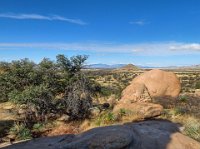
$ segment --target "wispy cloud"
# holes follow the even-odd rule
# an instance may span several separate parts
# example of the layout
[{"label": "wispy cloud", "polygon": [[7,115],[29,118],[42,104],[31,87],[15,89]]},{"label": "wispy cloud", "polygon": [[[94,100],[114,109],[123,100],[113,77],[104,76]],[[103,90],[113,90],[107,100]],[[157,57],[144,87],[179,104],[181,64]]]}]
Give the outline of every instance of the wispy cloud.
[{"label": "wispy cloud", "polygon": [[178,43],[175,45],[173,45],[169,48],[173,51],[186,51],[190,50],[195,51],[200,51],[200,44],[198,43],[183,44]]},{"label": "wispy cloud", "polygon": [[72,23],[80,25],[86,25],[87,23],[79,19],[75,19],[67,18],[62,16],[56,15],[51,15],[47,16],[38,14],[22,14],[6,13],[0,13],[0,18],[18,19],[21,20],[26,19],[37,20],[41,20],[56,21],[64,21],[70,23]]},{"label": "wispy cloud", "polygon": [[130,24],[142,26],[150,23],[151,22],[148,22],[144,20],[137,20],[135,21],[131,21],[129,22]]},{"label": "wispy cloud", "polygon": [[150,56],[160,56],[173,55],[192,54],[196,53],[200,54],[200,44],[198,43],[190,43],[170,42],[156,42],[154,43],[150,43],[130,44],[124,44],[104,43],[0,43],[0,50],[5,49],[22,49],[24,50],[32,48],[51,50],[51,49],[58,50],[68,50],[72,51],[73,50],[91,52],[115,53],[127,53],[135,55]]}]

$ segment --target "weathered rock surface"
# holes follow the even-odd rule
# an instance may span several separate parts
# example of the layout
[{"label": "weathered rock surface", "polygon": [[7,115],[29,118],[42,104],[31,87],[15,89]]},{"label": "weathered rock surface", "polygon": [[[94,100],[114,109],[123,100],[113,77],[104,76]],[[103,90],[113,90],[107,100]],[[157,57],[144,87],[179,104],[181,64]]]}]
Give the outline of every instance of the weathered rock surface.
[{"label": "weathered rock surface", "polygon": [[133,114],[137,115],[138,118],[151,118],[161,115],[163,111],[163,107],[161,105],[157,104],[142,102],[138,102],[134,103],[130,103],[132,104],[126,103],[120,103],[115,106],[113,110],[114,113],[119,113],[121,109],[122,110],[125,110],[125,112],[127,111],[129,113],[135,115]]},{"label": "weathered rock surface", "polygon": [[144,92],[146,88],[148,92],[150,97],[169,97],[174,98],[178,97],[179,94],[181,89],[180,81],[179,80],[175,74],[171,72],[162,71],[162,70],[155,69],[144,73],[140,75],[133,79],[130,85],[126,87],[126,89],[122,92],[122,96],[121,100],[124,102],[134,102],[140,100],[143,93],[145,93]]},{"label": "weathered rock surface", "polygon": [[177,124],[172,123],[168,121],[156,120],[149,121],[145,121],[136,123],[130,123],[122,125],[116,125],[104,127],[95,128],[78,135],[65,135],[53,137],[35,139],[30,141],[25,142],[12,145],[4,148],[5,149],[200,149],[200,143],[180,133]]}]

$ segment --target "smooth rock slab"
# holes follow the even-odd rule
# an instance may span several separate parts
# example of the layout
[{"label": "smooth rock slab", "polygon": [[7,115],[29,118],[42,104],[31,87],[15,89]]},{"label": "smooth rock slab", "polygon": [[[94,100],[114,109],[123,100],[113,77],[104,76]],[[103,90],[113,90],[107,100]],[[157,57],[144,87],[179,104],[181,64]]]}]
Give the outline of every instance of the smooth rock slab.
[{"label": "smooth rock slab", "polygon": [[66,135],[54,137],[45,138],[41,138],[22,143],[14,144],[3,149],[200,149],[200,143],[180,133],[177,124],[168,121],[158,120],[152,120],[150,121],[146,121],[135,123],[128,123],[123,125],[119,125],[103,127],[95,128],[80,134],[76,135]]}]

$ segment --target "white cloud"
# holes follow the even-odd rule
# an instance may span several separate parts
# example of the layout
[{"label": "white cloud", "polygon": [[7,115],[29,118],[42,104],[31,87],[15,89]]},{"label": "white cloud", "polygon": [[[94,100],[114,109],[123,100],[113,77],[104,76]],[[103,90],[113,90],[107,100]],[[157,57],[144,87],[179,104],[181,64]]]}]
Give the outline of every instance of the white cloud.
[{"label": "white cloud", "polygon": [[81,25],[86,25],[87,23],[79,19],[73,19],[62,17],[64,16],[54,15],[46,16],[38,14],[22,14],[6,13],[0,13],[0,18],[18,19],[22,20],[23,19],[41,20],[56,21],[63,21],[76,24]]},{"label": "white cloud", "polygon": [[129,22],[131,24],[142,26],[150,23],[151,22],[147,22],[144,20],[138,20]]},{"label": "white cloud", "polygon": [[170,47],[171,50],[178,51],[186,51],[190,50],[195,51],[200,51],[200,44],[198,43],[191,43],[189,44],[177,44]]},{"label": "white cloud", "polygon": [[0,50],[5,49],[22,49],[24,50],[32,48],[52,50],[52,49],[57,50],[74,50],[90,52],[117,53],[126,53],[135,55],[146,56],[158,56],[175,55],[190,54],[199,53],[200,55],[200,44],[196,43],[190,43],[170,42],[150,43],[130,44],[124,44],[104,43],[100,43],[87,42],[83,43],[0,43]]}]

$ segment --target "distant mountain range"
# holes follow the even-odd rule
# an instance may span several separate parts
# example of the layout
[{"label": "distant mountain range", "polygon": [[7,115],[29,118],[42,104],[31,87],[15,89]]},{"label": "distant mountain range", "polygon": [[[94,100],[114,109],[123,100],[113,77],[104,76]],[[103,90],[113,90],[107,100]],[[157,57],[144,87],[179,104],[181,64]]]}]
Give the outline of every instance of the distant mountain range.
[{"label": "distant mountain range", "polygon": [[[115,64],[111,65],[105,64],[91,64],[89,65],[85,65],[84,68],[89,69],[115,69],[124,67],[128,65],[129,64]],[[135,65],[139,68],[157,68],[155,67],[151,67],[145,66]]]},{"label": "distant mountain range", "polygon": [[[129,64],[115,64],[111,65],[107,64],[103,64],[99,63],[100,64],[95,64],[85,65],[84,68],[87,69],[116,69],[124,67],[128,65]],[[144,69],[156,68],[165,69],[200,69],[200,65],[183,66],[176,66],[160,67],[153,67],[147,66],[135,65],[136,67]]]},{"label": "distant mountain range", "polygon": [[127,65],[128,64],[115,64],[111,65],[105,64],[91,64],[89,65],[85,65],[84,68],[97,69],[114,69],[123,67]]},{"label": "distant mountain range", "polygon": [[179,67],[177,68],[186,69],[200,69],[200,65],[192,65],[190,66],[185,66]]}]

